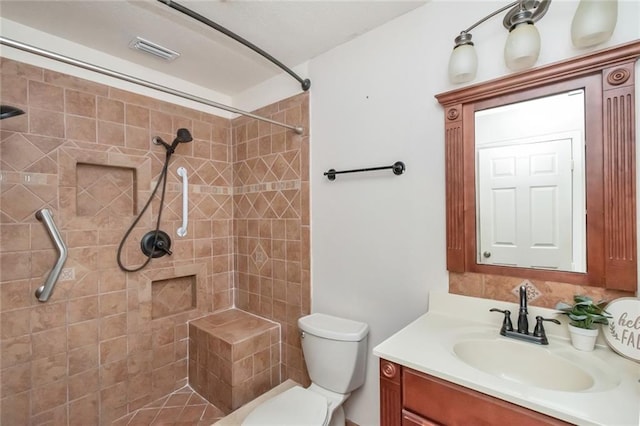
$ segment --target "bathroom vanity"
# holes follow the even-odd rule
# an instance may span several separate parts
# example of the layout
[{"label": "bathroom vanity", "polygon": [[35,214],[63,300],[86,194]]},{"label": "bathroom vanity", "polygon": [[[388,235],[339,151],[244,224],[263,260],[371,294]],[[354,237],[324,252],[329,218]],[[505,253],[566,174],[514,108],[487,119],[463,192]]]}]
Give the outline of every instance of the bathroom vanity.
[{"label": "bathroom vanity", "polygon": [[403,425],[407,426],[420,425],[483,425],[510,424],[525,425],[530,424],[563,425],[571,424],[554,418],[452,383],[407,367],[382,359],[380,359],[380,400],[385,402],[381,407],[381,425]]},{"label": "bathroom vanity", "polygon": [[[640,378],[640,365],[618,355],[601,341],[594,352],[580,352],[570,345],[565,318],[559,315],[562,325],[546,325],[550,345],[540,345],[500,336],[501,318],[488,311],[492,308],[517,310],[517,304],[448,294],[430,294],[430,308],[428,312],[373,349],[373,353],[380,358],[380,401],[382,426],[409,425],[483,425],[506,424],[531,425],[560,425],[565,424],[634,426],[639,424]],[[529,316],[555,317],[555,310],[529,307]]]}]

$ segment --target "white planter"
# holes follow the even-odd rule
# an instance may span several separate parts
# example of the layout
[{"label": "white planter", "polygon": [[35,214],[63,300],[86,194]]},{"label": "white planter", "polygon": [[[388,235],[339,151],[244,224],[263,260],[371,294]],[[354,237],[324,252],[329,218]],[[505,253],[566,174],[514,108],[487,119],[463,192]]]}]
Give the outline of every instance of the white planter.
[{"label": "white planter", "polygon": [[576,349],[583,351],[593,351],[595,346],[596,341],[599,332],[599,328],[593,329],[587,329],[579,328],[570,324],[568,325],[572,344]]}]

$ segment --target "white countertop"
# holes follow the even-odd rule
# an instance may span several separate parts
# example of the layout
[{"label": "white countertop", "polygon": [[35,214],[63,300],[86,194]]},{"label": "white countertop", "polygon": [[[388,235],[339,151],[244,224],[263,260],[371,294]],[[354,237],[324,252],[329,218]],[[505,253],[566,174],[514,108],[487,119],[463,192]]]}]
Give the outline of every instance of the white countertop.
[{"label": "white countertop", "polygon": [[[532,330],[536,315],[562,320],[562,325],[544,323],[550,345],[542,346],[500,336],[499,332],[503,317],[500,313],[489,313],[489,308],[509,309],[512,313],[512,322],[517,323],[518,304],[440,293],[430,294],[430,307],[428,312],[374,348],[373,352],[376,356],[542,413],[579,425],[640,426],[640,364],[622,357],[611,350],[605,345],[598,345],[594,351],[585,353],[575,350],[569,342],[565,316],[552,309],[529,307],[529,323]],[[605,386],[598,385],[583,391],[559,391],[539,388],[486,373],[463,362],[452,350],[455,342],[468,338],[505,339],[520,344],[533,346],[532,350],[543,350],[575,359],[575,365],[580,366],[583,359],[595,361],[589,372],[596,375],[603,374]]]}]

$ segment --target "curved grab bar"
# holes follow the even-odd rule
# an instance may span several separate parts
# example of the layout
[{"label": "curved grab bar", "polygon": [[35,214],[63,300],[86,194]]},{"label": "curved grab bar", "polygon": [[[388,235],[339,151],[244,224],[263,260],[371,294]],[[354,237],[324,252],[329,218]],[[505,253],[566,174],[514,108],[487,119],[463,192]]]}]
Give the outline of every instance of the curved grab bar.
[{"label": "curved grab bar", "polygon": [[177,170],[177,174],[182,177],[183,202],[182,207],[182,214],[183,218],[182,221],[182,225],[177,231],[177,236],[183,237],[187,235],[188,217],[188,181],[187,172],[184,167],[179,167]]},{"label": "curved grab bar", "polygon": [[68,250],[53,220],[52,215],[49,209],[44,208],[37,211],[35,215],[38,220],[43,222],[58,252],[59,256],[55,264],[49,274],[43,286],[41,286],[36,290],[35,295],[40,302],[45,302],[50,298],[51,294],[61,272],[68,255]]}]

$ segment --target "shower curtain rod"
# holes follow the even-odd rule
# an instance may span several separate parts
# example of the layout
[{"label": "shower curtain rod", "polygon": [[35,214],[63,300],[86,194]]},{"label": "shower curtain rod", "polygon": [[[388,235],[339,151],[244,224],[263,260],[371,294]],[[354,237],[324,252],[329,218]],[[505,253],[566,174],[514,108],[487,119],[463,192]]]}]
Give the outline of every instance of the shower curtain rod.
[{"label": "shower curtain rod", "polygon": [[171,0],[157,0],[169,7],[182,13],[214,29],[231,38],[254,51],[280,68],[300,83],[303,91],[307,91],[311,86],[311,81],[308,79],[303,79],[281,62],[265,51],[254,44],[219,24],[176,2]]},{"label": "shower curtain rod", "polygon": [[149,88],[220,109],[293,130],[296,134],[302,134],[304,131],[303,127],[290,125],[272,120],[264,117],[213,101],[159,85],[155,83],[85,62],[52,52],[0,36],[0,44],[68,64],[92,71]]}]

